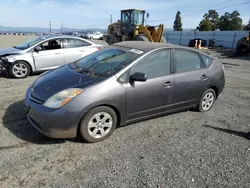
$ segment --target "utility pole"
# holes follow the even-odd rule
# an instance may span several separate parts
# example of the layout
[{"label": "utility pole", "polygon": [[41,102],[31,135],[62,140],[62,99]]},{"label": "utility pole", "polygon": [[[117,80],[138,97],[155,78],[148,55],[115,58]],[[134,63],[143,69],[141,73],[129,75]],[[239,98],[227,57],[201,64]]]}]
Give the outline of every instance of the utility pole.
[{"label": "utility pole", "polygon": [[49,32],[51,35],[51,21],[49,21]]},{"label": "utility pole", "polygon": [[61,33],[63,33],[63,21],[61,24]]},{"label": "utility pole", "polygon": [[112,25],[112,14],[110,18],[110,22]]}]

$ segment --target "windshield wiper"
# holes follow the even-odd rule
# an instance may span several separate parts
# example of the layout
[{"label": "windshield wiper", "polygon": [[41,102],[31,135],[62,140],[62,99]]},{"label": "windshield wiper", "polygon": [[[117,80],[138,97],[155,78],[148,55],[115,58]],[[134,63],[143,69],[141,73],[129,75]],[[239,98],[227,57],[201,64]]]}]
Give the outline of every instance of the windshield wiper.
[{"label": "windshield wiper", "polygon": [[87,75],[87,76],[91,76],[94,77],[92,76],[97,77],[104,77],[104,75],[94,72],[88,69],[85,69],[78,67],[74,70],[77,72],[81,74],[83,74],[83,73]]}]

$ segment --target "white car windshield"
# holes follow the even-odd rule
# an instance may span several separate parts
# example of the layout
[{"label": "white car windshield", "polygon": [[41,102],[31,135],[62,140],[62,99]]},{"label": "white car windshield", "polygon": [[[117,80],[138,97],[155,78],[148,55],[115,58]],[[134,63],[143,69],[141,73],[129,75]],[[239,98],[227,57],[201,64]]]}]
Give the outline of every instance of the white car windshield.
[{"label": "white car windshield", "polygon": [[40,36],[42,37],[39,37],[28,40],[21,44],[16,46],[12,46],[15,48],[19,49],[24,50],[42,41],[46,39],[47,38],[49,37],[44,36]]}]

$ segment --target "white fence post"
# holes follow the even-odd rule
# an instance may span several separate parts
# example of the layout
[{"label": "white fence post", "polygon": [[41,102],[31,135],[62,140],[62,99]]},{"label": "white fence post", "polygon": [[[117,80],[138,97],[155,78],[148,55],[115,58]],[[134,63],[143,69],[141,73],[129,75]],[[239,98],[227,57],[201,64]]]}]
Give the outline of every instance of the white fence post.
[{"label": "white fence post", "polygon": [[181,33],[179,43],[179,45],[181,45],[182,37],[182,31]]},{"label": "white fence post", "polygon": [[235,31],[234,38],[232,44],[232,48],[234,48],[235,41],[236,39],[237,31]]}]

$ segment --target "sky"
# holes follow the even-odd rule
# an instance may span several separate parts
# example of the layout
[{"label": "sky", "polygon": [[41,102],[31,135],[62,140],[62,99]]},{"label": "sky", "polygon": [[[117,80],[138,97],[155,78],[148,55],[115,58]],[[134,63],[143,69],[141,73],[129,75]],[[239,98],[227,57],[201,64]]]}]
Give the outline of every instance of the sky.
[{"label": "sky", "polygon": [[[106,29],[108,24],[110,23],[110,15],[112,15],[113,21],[117,21],[120,17],[120,10],[130,8],[144,9],[149,13],[149,17],[147,20],[147,24],[156,25],[163,23],[165,28],[172,28],[173,26],[174,18],[178,10],[181,12],[183,28],[196,28],[205,13],[210,9],[218,9],[219,15],[236,10],[238,10],[241,15],[244,24],[247,23],[250,18],[250,0],[119,0],[42,0],[1,0],[0,3],[1,10],[0,15],[0,26],[23,27],[49,27],[49,21],[51,21],[52,28],[60,28],[63,21],[63,27],[80,29],[97,28]],[[249,2],[248,4],[233,6],[245,2]]]}]

